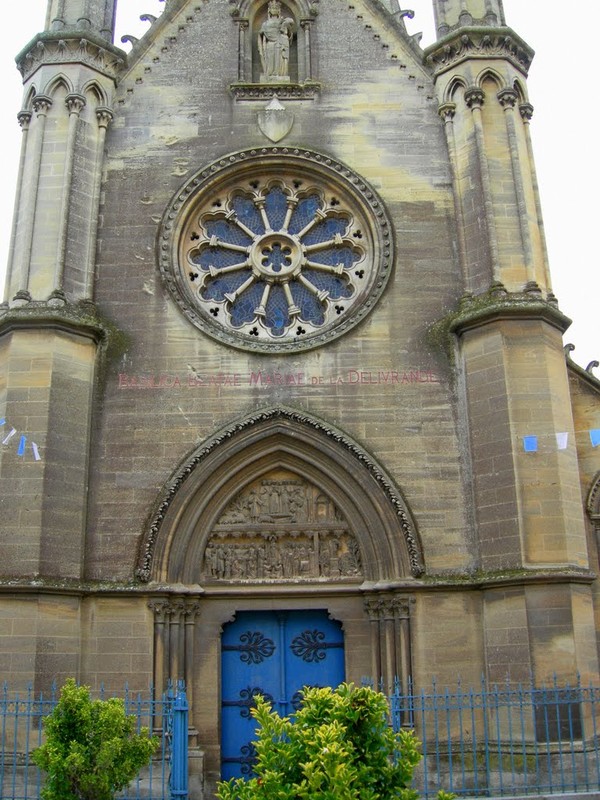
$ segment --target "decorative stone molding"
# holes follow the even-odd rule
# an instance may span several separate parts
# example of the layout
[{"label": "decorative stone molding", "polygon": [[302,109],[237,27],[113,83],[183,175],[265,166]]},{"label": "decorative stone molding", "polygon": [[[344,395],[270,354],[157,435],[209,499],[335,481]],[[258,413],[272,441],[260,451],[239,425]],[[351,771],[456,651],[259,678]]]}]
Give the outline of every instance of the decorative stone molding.
[{"label": "decorative stone molding", "polygon": [[[283,407],[277,407],[256,412],[218,432],[197,450],[175,473],[165,488],[153,514],[141,544],[136,574],[139,579],[146,582],[151,579],[157,541],[166,517],[179,492],[201,464],[210,458],[227,443],[259,426],[266,424],[272,427],[275,423],[290,424],[298,427],[296,438],[304,427],[308,435],[312,432],[332,443],[350,458],[359,474],[361,467],[381,490],[404,540],[410,572],[416,578],[424,573],[424,561],[416,527],[404,500],[390,478],[375,462],[367,452],[339,430],[304,413]],[[373,525],[380,526],[379,522],[375,520]]]},{"label": "decorative stone molding", "polygon": [[230,84],[230,90],[236,101],[268,101],[276,97],[281,101],[310,100],[317,98],[321,90],[321,83],[313,81],[297,84],[293,83],[287,84],[260,84],[239,82]]},{"label": "decorative stone molding", "polygon": [[591,519],[595,522],[597,527],[600,529],[600,470],[592,481],[586,502],[586,510]]},{"label": "decorative stone molding", "polygon": [[450,331],[460,335],[464,331],[487,323],[494,320],[504,318],[536,318],[543,319],[564,333],[572,322],[557,307],[554,297],[549,296],[544,300],[537,291],[531,292],[525,286],[523,292],[508,292],[502,284],[494,284],[486,293],[479,295],[465,295],[461,300],[458,311],[448,317],[447,322]]},{"label": "decorative stone molding", "polygon": [[593,478],[586,502],[586,510],[589,517],[595,533],[598,556],[600,562],[600,470]]},{"label": "decorative stone molding", "polygon": [[507,60],[526,77],[535,52],[509,28],[491,28],[474,21],[473,27],[459,27],[425,50],[425,63],[432,68],[436,76],[442,74],[467,60],[483,60],[498,59]]},{"label": "decorative stone molding", "polygon": [[91,302],[70,303],[64,298],[51,297],[46,301],[33,301],[30,294],[21,290],[15,296],[14,304],[7,308],[0,308],[0,336],[17,329],[30,329],[36,327],[58,329],[83,335],[97,342],[107,340],[110,334],[108,328],[101,319],[97,316],[95,306]]},{"label": "decorative stone molding", "polygon": [[38,35],[17,57],[17,66],[25,82],[40,67],[47,64],[82,64],[111,79],[116,79],[126,64],[126,53],[101,39],[92,36],[88,30],[83,37],[79,32],[63,32],[63,36],[57,36],[55,32],[46,32]]}]

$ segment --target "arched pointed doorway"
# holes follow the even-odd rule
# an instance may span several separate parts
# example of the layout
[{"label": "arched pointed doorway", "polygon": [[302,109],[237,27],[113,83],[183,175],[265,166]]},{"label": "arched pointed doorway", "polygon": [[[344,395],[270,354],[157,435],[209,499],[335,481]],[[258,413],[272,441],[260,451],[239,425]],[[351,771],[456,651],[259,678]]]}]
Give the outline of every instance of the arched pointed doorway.
[{"label": "arched pointed doorway", "polygon": [[[241,770],[244,743],[234,738],[239,732],[227,716],[249,710],[244,703],[263,682],[262,674],[240,674],[245,647],[257,637],[280,641],[275,659],[268,658],[275,701],[287,708],[302,683],[336,684],[345,678],[358,683],[364,675],[390,680],[411,675],[410,600],[406,588],[424,569],[419,538],[408,507],[388,475],[365,450],[344,433],[304,413],[278,407],[250,415],[218,433],[190,455],[170,479],[158,503],[140,552],[138,574],[159,597],[152,600],[155,630],[155,681],[158,686],[170,678],[186,677],[194,722],[206,760],[205,776],[210,786],[223,774]],[[305,632],[307,641],[338,642],[338,669],[313,678],[305,673],[310,664],[294,658],[292,642]],[[324,624],[338,626],[334,640]],[[336,648],[324,648],[328,658]],[[285,678],[295,676],[289,686]]]},{"label": "arched pointed doorway", "polygon": [[423,555],[415,523],[404,499],[392,480],[367,452],[342,432],[305,413],[279,407],[252,414],[217,433],[193,453],[169,480],[156,507],[139,553],[137,575],[143,580],[187,584],[202,584],[206,568],[205,552],[209,539],[232,500],[256,481],[277,470],[294,474],[296,480],[319,487],[325,503],[331,503],[346,521],[359,546],[365,579],[375,581],[421,575],[424,570]]}]

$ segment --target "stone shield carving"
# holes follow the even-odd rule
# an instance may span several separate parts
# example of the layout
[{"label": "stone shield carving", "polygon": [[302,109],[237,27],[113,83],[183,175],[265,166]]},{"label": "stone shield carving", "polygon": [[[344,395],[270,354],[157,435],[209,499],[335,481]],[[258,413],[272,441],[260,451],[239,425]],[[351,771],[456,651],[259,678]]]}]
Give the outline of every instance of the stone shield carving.
[{"label": "stone shield carving", "polygon": [[279,99],[275,96],[267,106],[258,115],[258,125],[262,133],[273,142],[278,142],[286,136],[291,131],[294,121],[294,114],[288,110],[280,103]]}]

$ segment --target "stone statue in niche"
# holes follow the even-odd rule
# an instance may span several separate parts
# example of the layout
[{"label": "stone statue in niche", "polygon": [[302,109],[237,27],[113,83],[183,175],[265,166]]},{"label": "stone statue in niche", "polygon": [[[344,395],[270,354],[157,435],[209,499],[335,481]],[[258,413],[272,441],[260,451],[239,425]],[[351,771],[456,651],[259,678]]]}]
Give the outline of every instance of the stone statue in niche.
[{"label": "stone statue in niche", "polygon": [[258,34],[258,47],[262,67],[261,82],[289,82],[289,69],[290,45],[293,34],[294,24],[293,18],[281,18],[281,3],[277,0],[271,0],[268,5],[268,15],[261,27]]}]

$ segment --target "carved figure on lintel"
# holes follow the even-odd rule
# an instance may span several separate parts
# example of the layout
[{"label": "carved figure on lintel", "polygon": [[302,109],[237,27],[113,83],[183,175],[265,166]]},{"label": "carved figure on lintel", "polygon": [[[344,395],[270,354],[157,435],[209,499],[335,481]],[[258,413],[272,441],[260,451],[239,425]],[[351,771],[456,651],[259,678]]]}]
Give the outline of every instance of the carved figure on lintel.
[{"label": "carved figure on lintel", "polygon": [[261,82],[290,82],[289,71],[290,45],[294,29],[294,21],[291,17],[281,18],[281,3],[277,0],[271,0],[268,5],[268,16],[261,26],[258,36],[258,46],[262,67]]}]

